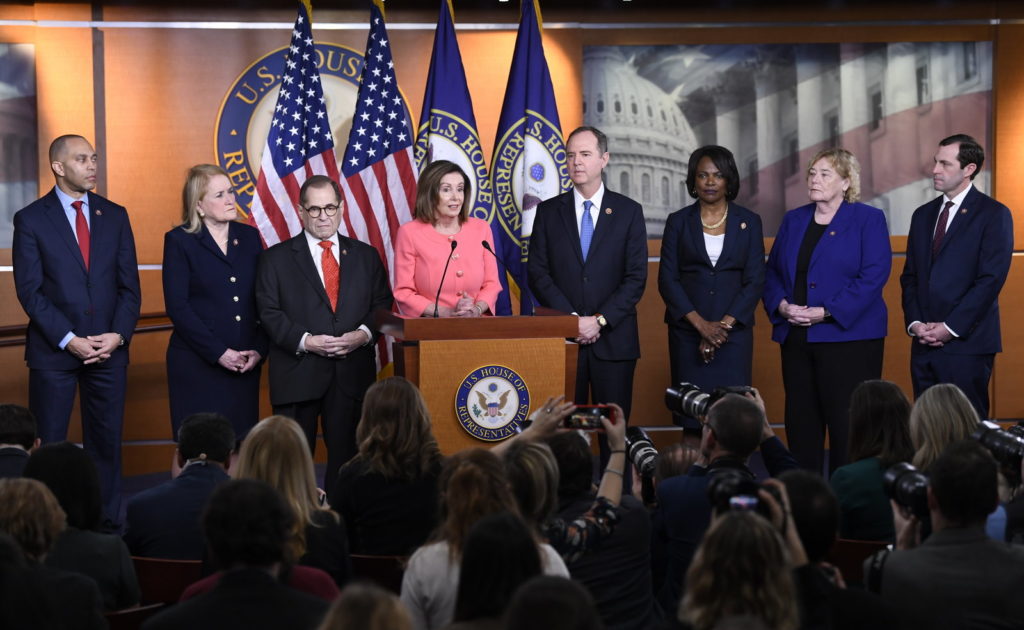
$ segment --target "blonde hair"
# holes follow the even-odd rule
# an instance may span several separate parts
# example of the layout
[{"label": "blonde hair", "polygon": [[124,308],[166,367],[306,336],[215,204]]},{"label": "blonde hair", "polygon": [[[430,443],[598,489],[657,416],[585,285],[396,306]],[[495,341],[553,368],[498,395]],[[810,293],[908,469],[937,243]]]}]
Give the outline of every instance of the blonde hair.
[{"label": "blonde hair", "polygon": [[410,614],[396,595],[374,584],[367,582],[354,582],[345,587],[328,611],[318,630],[412,630],[413,626]]},{"label": "blonde hair", "polygon": [[709,630],[723,618],[736,615],[753,615],[774,630],[795,630],[798,626],[797,593],[792,577],[790,564],[781,536],[767,520],[752,512],[730,511],[715,520],[707,531],[687,573],[685,594],[678,612],[679,620],[691,622],[697,630]]},{"label": "blonde hair", "polygon": [[410,480],[422,478],[439,467],[441,456],[438,444],[431,430],[431,418],[425,402],[417,387],[403,377],[395,376],[374,383],[365,394],[362,409],[362,416],[356,430],[359,451],[356,458],[365,461],[369,468],[387,478]]},{"label": "blonde hair", "polygon": [[293,555],[289,559],[296,562],[306,551],[305,526],[323,526],[314,520],[318,512],[325,512],[334,515],[329,509],[320,506],[312,458],[306,438],[300,426],[293,419],[280,415],[274,415],[262,420],[253,427],[243,442],[233,476],[237,479],[253,479],[263,481],[278,491],[293,510],[296,518],[289,548]]},{"label": "blonde hair", "polygon": [[956,385],[944,383],[932,386],[923,392],[916,400],[910,414],[910,433],[915,451],[912,461],[914,466],[923,471],[927,470],[947,446],[954,442],[969,438],[980,422],[978,414],[964,393]]},{"label": "blonde hair", "polygon": [[230,180],[228,173],[222,168],[216,165],[208,164],[199,164],[190,168],[183,188],[182,197],[183,202],[182,215],[182,226],[187,233],[198,233],[202,224],[202,219],[199,215],[197,204],[204,198],[208,191],[210,181],[217,175],[222,175]]},{"label": "blonde hair", "polygon": [[66,517],[56,498],[47,486],[36,479],[20,478],[0,478],[0,503],[3,507],[0,511],[0,530],[11,536],[18,544],[26,558],[33,562],[42,562],[60,534],[66,528]]},{"label": "blonde hair", "polygon": [[808,163],[807,170],[808,177],[811,169],[819,160],[826,159],[839,176],[849,181],[849,186],[844,193],[844,200],[854,203],[860,199],[860,168],[859,161],[850,151],[840,148],[831,148],[819,151]]}]

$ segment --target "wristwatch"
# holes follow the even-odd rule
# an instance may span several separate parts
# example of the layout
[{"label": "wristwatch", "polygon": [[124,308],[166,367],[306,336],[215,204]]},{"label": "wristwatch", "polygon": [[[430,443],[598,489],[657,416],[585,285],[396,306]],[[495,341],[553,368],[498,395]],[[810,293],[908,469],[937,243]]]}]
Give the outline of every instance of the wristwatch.
[{"label": "wristwatch", "polygon": [[119,338],[119,341],[118,346],[121,347],[125,345],[125,338],[119,333],[117,333]]},{"label": "wristwatch", "polygon": [[603,327],[607,326],[608,323],[606,318],[601,314],[597,314],[595,315],[597,323],[603,328]]}]

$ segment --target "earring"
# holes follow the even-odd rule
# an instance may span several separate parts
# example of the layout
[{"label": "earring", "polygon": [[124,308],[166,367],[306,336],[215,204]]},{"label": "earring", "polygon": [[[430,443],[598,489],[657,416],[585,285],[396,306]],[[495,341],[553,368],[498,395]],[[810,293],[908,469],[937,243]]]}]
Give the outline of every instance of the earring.
[{"label": "earring", "polygon": [[205,216],[205,214],[202,210],[198,211],[198,215],[200,218],[204,218]]}]

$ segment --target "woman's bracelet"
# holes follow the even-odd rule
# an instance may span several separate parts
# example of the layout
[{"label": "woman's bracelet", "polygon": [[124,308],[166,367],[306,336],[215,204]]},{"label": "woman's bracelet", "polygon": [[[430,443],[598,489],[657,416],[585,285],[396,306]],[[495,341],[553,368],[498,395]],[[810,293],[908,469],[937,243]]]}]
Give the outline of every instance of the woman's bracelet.
[{"label": "woman's bracelet", "polygon": [[482,316],[484,311],[484,308],[480,306],[481,305],[474,303],[473,308],[477,310],[478,314],[478,316]]},{"label": "woman's bracelet", "polygon": [[623,477],[623,471],[610,468],[606,468],[604,472],[606,473],[610,473],[615,474],[621,477]]}]

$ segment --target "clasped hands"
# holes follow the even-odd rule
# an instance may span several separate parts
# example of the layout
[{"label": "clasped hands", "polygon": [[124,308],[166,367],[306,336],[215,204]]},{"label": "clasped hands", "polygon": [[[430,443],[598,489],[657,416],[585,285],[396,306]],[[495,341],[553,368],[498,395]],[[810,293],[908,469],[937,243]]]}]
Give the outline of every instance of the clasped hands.
[{"label": "clasped hands", "polygon": [[247,350],[237,351],[228,347],[218,360],[218,363],[224,368],[232,372],[244,373],[250,371],[257,365],[261,358],[260,353],[255,350]]},{"label": "clasped hands", "polygon": [[423,313],[422,316],[427,317],[433,317],[435,306],[439,317],[478,317],[482,316],[486,309],[478,304],[475,299],[469,296],[462,296],[454,307],[449,307],[444,305],[431,303]]},{"label": "clasped hands", "polygon": [[686,317],[702,337],[698,349],[700,357],[706,365],[714,359],[715,351],[728,340],[728,336],[733,327],[732,323],[725,318],[716,322],[709,321],[704,319],[694,311]]},{"label": "clasped hands", "polygon": [[595,343],[600,337],[601,326],[597,321],[597,316],[578,316],[578,335],[575,341],[582,345],[587,345]]},{"label": "clasped hands", "polygon": [[85,364],[101,363],[110,358],[111,354],[120,344],[121,338],[118,333],[110,332],[84,337],[75,336],[66,344],[65,349]]},{"label": "clasped hands", "polygon": [[941,347],[952,338],[952,335],[943,322],[918,322],[910,327],[910,331],[917,339],[919,343],[933,347]]},{"label": "clasped hands", "polygon": [[361,328],[346,333],[340,336],[322,335],[311,335],[306,338],[304,344],[306,351],[328,358],[337,358],[344,357],[352,351],[361,347],[370,341],[370,337]]},{"label": "clasped hands", "polygon": [[814,307],[794,305],[782,300],[777,309],[780,314],[784,316],[791,325],[807,327],[822,322],[825,318],[826,309],[823,307]]}]

